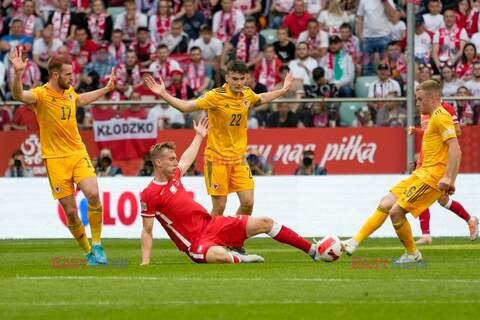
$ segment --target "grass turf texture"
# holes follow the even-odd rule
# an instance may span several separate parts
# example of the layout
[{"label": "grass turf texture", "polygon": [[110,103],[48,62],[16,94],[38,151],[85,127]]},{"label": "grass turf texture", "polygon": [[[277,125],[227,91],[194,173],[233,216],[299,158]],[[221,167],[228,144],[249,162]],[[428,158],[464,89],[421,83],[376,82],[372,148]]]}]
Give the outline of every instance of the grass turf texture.
[{"label": "grass turf texture", "polygon": [[[140,240],[103,240],[108,258],[128,259],[128,269],[52,270],[51,257],[70,259],[80,258],[80,252],[73,240],[0,240],[0,319],[133,319],[137,318],[178,319],[413,319],[477,319],[480,305],[480,242],[471,242],[465,238],[436,238],[433,245],[420,248],[427,261],[427,269],[393,269],[390,262],[387,269],[352,269],[352,259],[345,255],[335,263],[314,262],[303,253],[269,239],[255,239],[247,241],[247,250],[265,256],[266,264],[198,265],[193,263],[167,240],[155,240],[151,266],[139,267]],[[390,259],[403,253],[398,239],[370,239],[354,255],[368,259]]]}]

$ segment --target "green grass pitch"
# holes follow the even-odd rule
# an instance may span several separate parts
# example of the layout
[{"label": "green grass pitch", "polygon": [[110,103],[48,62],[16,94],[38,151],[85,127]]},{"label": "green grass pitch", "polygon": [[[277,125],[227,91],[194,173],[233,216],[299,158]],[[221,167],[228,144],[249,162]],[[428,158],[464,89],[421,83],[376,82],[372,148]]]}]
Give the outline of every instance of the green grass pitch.
[{"label": "green grass pitch", "polygon": [[[393,269],[390,262],[387,269],[352,269],[352,259],[345,255],[335,263],[314,262],[303,253],[269,239],[260,238],[247,241],[246,245],[249,251],[263,255],[267,261],[263,264],[239,265],[197,265],[175,249],[170,241],[155,240],[151,266],[139,267],[140,240],[103,240],[109,258],[129,260],[127,269],[52,269],[51,257],[70,259],[80,258],[80,252],[73,240],[44,240],[0,241],[0,319],[250,319],[476,319],[480,319],[480,242],[471,242],[465,238],[436,238],[433,245],[420,248],[427,263],[423,269]],[[398,239],[370,239],[356,252],[356,256],[367,259],[390,259],[403,253]]]}]

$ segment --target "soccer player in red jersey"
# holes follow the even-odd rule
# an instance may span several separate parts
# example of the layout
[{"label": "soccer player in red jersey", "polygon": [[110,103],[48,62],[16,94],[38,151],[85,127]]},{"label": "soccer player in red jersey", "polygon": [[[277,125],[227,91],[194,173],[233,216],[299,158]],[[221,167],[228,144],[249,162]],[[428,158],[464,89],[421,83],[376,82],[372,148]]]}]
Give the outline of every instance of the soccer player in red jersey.
[{"label": "soccer player in red jersey", "polygon": [[208,118],[203,118],[198,125],[194,123],[195,136],[191,144],[177,161],[175,146],[172,142],[159,143],[151,147],[150,153],[154,166],[154,178],[141,194],[141,213],[143,220],[143,228],[141,236],[142,258],[142,265],[148,265],[150,261],[153,239],[152,233],[154,218],[158,220],[180,251],[185,252],[195,263],[231,263],[264,262],[263,258],[253,254],[246,255],[225,249],[226,245],[241,247],[246,239],[264,232],[277,241],[296,247],[311,256],[315,261],[319,259],[319,247],[317,243],[311,243],[290,229],[276,222],[268,217],[254,217],[246,215],[224,216],[211,216],[206,209],[196,202],[185,189],[181,181],[182,174],[189,168],[195,159],[202,142],[208,131]]},{"label": "soccer player in red jersey", "polygon": [[[470,238],[472,241],[478,239],[479,229],[479,219],[476,217],[469,214],[460,203],[450,198],[448,194],[444,194],[438,201],[440,205],[448,209],[467,222],[470,233]],[[432,244],[432,239],[430,235],[430,212],[427,208],[419,217],[422,235],[418,241],[417,239],[417,244]],[[461,131],[459,122],[455,108],[451,105],[443,101],[441,106],[452,115],[457,137],[461,135]],[[421,120],[421,128],[410,127],[408,130],[408,134],[423,134],[427,127],[429,119],[429,115],[422,115]],[[417,162],[417,169],[421,167],[423,159],[423,154],[420,152]]]}]

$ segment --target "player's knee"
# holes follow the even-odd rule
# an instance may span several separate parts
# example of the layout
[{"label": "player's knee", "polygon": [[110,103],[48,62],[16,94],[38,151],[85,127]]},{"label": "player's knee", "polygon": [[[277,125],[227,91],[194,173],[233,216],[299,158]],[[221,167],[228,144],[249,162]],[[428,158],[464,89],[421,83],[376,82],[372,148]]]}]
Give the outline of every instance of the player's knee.
[{"label": "player's knee", "polygon": [[448,204],[449,198],[449,197],[445,195],[443,195],[438,199],[438,203],[442,206],[444,207]]},{"label": "player's knee", "polygon": [[212,209],[212,215],[215,216],[219,216],[223,215],[224,211],[226,207],[226,204],[222,203],[218,203],[214,205]]},{"label": "player's knee", "polygon": [[99,195],[98,190],[97,188],[93,188],[85,192],[85,197],[86,197],[89,204],[96,206],[100,203],[100,199]]},{"label": "player's knee", "polygon": [[390,211],[392,209],[394,202],[395,204],[395,199],[393,199],[390,195],[386,195],[388,196],[383,197],[380,202],[379,205],[384,208]]},{"label": "player's knee", "polygon": [[272,218],[268,217],[261,217],[257,219],[261,220],[259,221],[260,227],[262,233],[267,233],[271,231],[273,227],[274,221]]},{"label": "player's knee", "polygon": [[404,211],[399,208],[398,206],[395,206],[389,210],[389,214],[392,222],[394,223],[398,223],[402,221],[404,219],[405,215]]},{"label": "player's knee", "polygon": [[71,221],[77,218],[78,216],[77,212],[77,208],[74,206],[68,206],[64,208],[65,216],[66,214],[67,219]]},{"label": "player's knee", "polygon": [[246,213],[251,213],[253,209],[253,205],[254,203],[253,199],[249,199],[242,201],[241,206],[243,212]]}]

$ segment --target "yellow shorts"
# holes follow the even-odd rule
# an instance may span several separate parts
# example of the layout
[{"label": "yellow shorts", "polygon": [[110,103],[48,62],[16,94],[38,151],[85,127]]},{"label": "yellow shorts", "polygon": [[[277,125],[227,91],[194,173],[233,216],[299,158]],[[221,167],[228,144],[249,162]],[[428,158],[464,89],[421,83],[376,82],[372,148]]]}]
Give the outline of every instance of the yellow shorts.
[{"label": "yellow shorts", "polygon": [[226,196],[230,193],[254,189],[254,184],[252,174],[248,165],[240,163],[234,164],[214,164],[209,160],[205,160],[204,173],[208,195]]},{"label": "yellow shorts", "polygon": [[433,188],[415,175],[413,174],[408,178],[400,182],[389,191],[397,197],[396,203],[401,207],[411,213],[414,217],[418,217],[422,213],[441,197],[442,192]]},{"label": "yellow shorts", "polygon": [[51,189],[54,199],[59,199],[74,194],[74,183],[78,185],[83,179],[90,177],[96,177],[95,169],[88,154],[86,153],[81,153],[81,154],[64,157],[44,159],[46,169],[50,184]]}]

